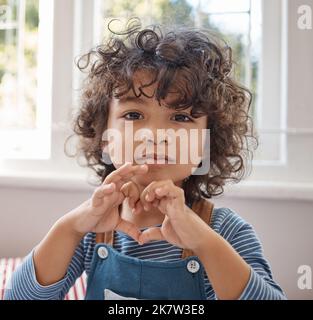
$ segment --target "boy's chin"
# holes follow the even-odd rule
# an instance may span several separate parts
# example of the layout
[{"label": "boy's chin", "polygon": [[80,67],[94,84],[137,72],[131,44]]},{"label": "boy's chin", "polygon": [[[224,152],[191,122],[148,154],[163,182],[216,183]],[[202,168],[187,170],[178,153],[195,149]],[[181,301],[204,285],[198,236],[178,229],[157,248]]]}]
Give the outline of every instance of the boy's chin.
[{"label": "boy's chin", "polygon": [[148,174],[142,175],[138,175],[131,179],[135,182],[140,185],[144,188],[154,181],[157,181],[168,180],[168,179],[172,180],[174,184],[177,184],[178,182],[183,180],[184,179],[179,177],[175,176],[175,172],[172,172],[172,174],[167,171],[157,170],[150,170]]},{"label": "boy's chin", "polygon": [[149,172],[147,174],[143,175],[138,175],[132,179],[143,186],[147,186],[148,185],[152,182],[154,181],[158,181],[170,179],[173,178],[167,172],[159,169],[160,170],[149,170]]}]

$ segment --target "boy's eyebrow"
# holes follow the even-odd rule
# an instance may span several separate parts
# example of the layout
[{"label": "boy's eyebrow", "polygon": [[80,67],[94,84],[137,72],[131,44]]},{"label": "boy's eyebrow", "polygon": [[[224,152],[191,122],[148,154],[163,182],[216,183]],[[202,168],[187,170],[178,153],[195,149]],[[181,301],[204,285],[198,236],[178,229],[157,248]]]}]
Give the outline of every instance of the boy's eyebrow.
[{"label": "boy's eyebrow", "polygon": [[136,103],[144,104],[145,102],[141,97],[131,96],[127,96],[119,98],[119,101],[123,103],[130,102],[138,102]]},{"label": "boy's eyebrow", "polygon": [[[124,103],[131,102],[135,102],[141,104],[145,104],[146,102],[145,100],[140,97],[132,96],[123,96],[117,100],[121,101],[120,102]],[[168,109],[169,112],[173,112],[177,110],[173,109],[175,110],[172,109]],[[192,107],[188,107],[186,111],[191,111],[191,108]],[[188,110],[189,108],[190,110]]]}]

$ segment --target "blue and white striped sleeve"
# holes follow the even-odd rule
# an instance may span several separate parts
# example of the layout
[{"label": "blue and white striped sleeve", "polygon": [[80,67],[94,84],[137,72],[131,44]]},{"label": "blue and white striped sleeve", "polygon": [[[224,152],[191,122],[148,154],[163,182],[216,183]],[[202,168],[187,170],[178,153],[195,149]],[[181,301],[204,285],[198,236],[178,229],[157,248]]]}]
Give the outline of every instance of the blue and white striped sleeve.
[{"label": "blue and white striped sleeve", "polygon": [[264,256],[262,245],[253,227],[239,216],[229,209],[231,212],[226,219],[227,221],[224,226],[223,231],[224,235],[228,240],[232,246],[250,266],[250,275],[249,280],[239,298],[239,300],[283,300],[287,299],[286,296],[280,286],[274,281],[269,263]]},{"label": "blue and white striped sleeve", "polygon": [[76,280],[80,276],[84,270],[84,237],[75,250],[74,254],[64,277],[60,280],[50,285],[44,286],[37,282],[33,258],[34,249],[25,257],[23,261],[16,269],[13,273],[9,282],[5,289],[4,298],[6,300],[63,300],[65,296]]}]

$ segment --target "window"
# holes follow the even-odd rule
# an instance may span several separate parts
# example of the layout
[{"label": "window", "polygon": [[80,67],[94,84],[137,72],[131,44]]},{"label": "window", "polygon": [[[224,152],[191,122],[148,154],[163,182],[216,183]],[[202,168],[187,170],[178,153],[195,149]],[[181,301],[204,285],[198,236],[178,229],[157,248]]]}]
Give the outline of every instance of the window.
[{"label": "window", "polygon": [[108,22],[113,18],[117,18],[122,22],[133,16],[139,16],[145,25],[155,23],[165,23],[169,22],[178,23],[182,21],[188,25],[199,27],[206,27],[212,29],[221,35],[233,49],[233,56],[235,61],[233,76],[252,91],[253,97],[251,108],[251,114],[254,120],[259,137],[260,145],[254,156],[254,162],[255,166],[282,165],[286,159],[286,138],[283,131],[284,117],[283,63],[285,62],[283,55],[282,26],[283,1],[276,1],[270,4],[263,0],[180,0],[172,1],[142,0],[130,2],[126,0],[116,1],[96,1],[97,26],[95,42],[100,42],[102,37],[106,35]]},{"label": "window", "polygon": [[[74,1],[52,0],[1,0],[1,6],[1,58],[5,58],[4,67],[0,66],[3,73],[7,73],[16,83],[10,86],[15,94],[4,109],[4,101],[0,107],[1,111],[11,115],[12,122],[7,117],[5,122],[1,122],[0,129],[0,172],[2,181],[10,181],[11,177],[21,179],[24,186],[24,179],[34,182],[33,178],[43,180],[48,177],[50,186],[55,181],[74,180],[83,176],[81,169],[74,160],[67,157],[64,153],[64,141],[71,132],[68,123],[71,118],[73,85],[72,80],[73,60],[74,16]],[[5,35],[8,34],[10,25],[15,26],[17,35],[14,41],[5,42]],[[15,72],[6,61],[13,61],[21,72]],[[21,121],[17,123],[14,112],[16,105],[24,111],[17,110],[16,115],[20,116]],[[18,91],[17,81],[23,84],[22,91]],[[28,55],[32,55],[31,64],[27,63]],[[29,113],[31,109],[31,117],[21,116]],[[20,99],[21,103],[14,103],[16,98]],[[20,33],[24,34],[23,38],[19,39]],[[21,54],[18,61],[17,51]],[[9,97],[8,90],[4,94]],[[29,87],[28,94],[24,92]],[[14,184],[20,182],[13,180]],[[22,81],[18,77],[24,77]]]},{"label": "window", "polygon": [[7,129],[11,128],[18,129],[30,129],[36,127],[36,107],[35,94],[37,86],[36,71],[37,67],[38,35],[38,1],[19,1],[21,2],[13,1],[10,6],[2,6],[3,12],[1,22],[1,60],[0,81],[1,85],[0,98],[0,124],[2,129]]},{"label": "window", "polygon": [[[44,86],[48,84],[43,82],[45,78],[41,78],[39,74],[44,74],[43,70],[44,66],[40,60],[40,56],[44,56],[44,48],[46,44],[42,44],[39,51],[39,44],[43,39],[42,34],[39,30],[39,0],[0,0],[2,14],[0,20],[0,136],[1,148],[0,153],[0,157],[12,159],[16,158],[25,159],[29,158],[42,159],[48,158],[50,153],[50,146],[49,129],[50,123],[49,119],[50,109],[48,103],[44,103],[40,96],[45,92]],[[43,32],[46,31],[44,24],[41,27]]]},{"label": "window", "polygon": [[[179,24],[182,20],[186,25],[209,28],[220,34],[233,49],[234,65],[233,76],[252,91],[253,97],[251,108],[251,114],[255,121],[256,127],[260,137],[260,146],[255,155],[255,165],[282,163],[284,157],[283,152],[284,141],[279,133],[280,127],[281,111],[280,91],[281,77],[280,58],[281,48],[280,44],[281,30],[280,12],[281,8],[280,1],[265,7],[264,1],[260,0],[204,0],[184,0],[170,1],[144,0],[131,2],[124,0],[116,1],[96,1],[97,22],[95,43],[99,43],[104,35],[106,36],[108,22],[113,18],[118,18],[122,23],[133,16],[139,16],[145,26],[154,23],[166,23],[170,22]],[[267,45],[275,43],[277,50],[265,50]],[[272,79],[266,82],[262,79]]]}]

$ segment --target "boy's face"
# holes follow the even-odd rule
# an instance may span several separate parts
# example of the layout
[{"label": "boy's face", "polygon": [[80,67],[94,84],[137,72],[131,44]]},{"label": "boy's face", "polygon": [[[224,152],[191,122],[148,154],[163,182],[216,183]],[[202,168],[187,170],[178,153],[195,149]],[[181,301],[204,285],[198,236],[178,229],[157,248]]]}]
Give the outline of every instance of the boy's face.
[{"label": "boy's face", "polygon": [[[130,161],[134,163],[147,163],[149,167],[147,175],[135,177],[133,180],[144,187],[153,181],[170,179],[177,185],[181,185],[181,181],[192,174],[192,169],[197,167],[201,160],[203,154],[202,149],[204,142],[202,129],[207,129],[207,116],[202,116],[198,118],[192,118],[190,114],[191,108],[180,110],[171,109],[164,106],[161,100],[161,107],[155,98],[147,98],[142,94],[138,99],[131,90],[128,94],[118,99],[113,98],[110,104],[107,129],[114,129],[122,139],[120,141],[123,163],[115,156],[116,152],[108,151],[115,168],[119,168],[126,161]],[[134,77],[134,87],[137,95],[139,95],[138,87],[151,81],[151,75],[143,72],[137,72]],[[156,88],[156,83],[143,89],[147,96],[152,96]],[[153,159],[153,153],[159,156],[168,156],[163,160],[164,164],[159,164],[160,160]],[[160,129],[167,130],[171,129],[174,135],[170,136],[162,134]],[[167,103],[176,98],[175,94],[170,94],[164,99]],[[142,159],[146,155],[152,157],[148,160]],[[189,134],[193,131],[191,139]],[[132,127],[132,132],[128,130]]]}]

